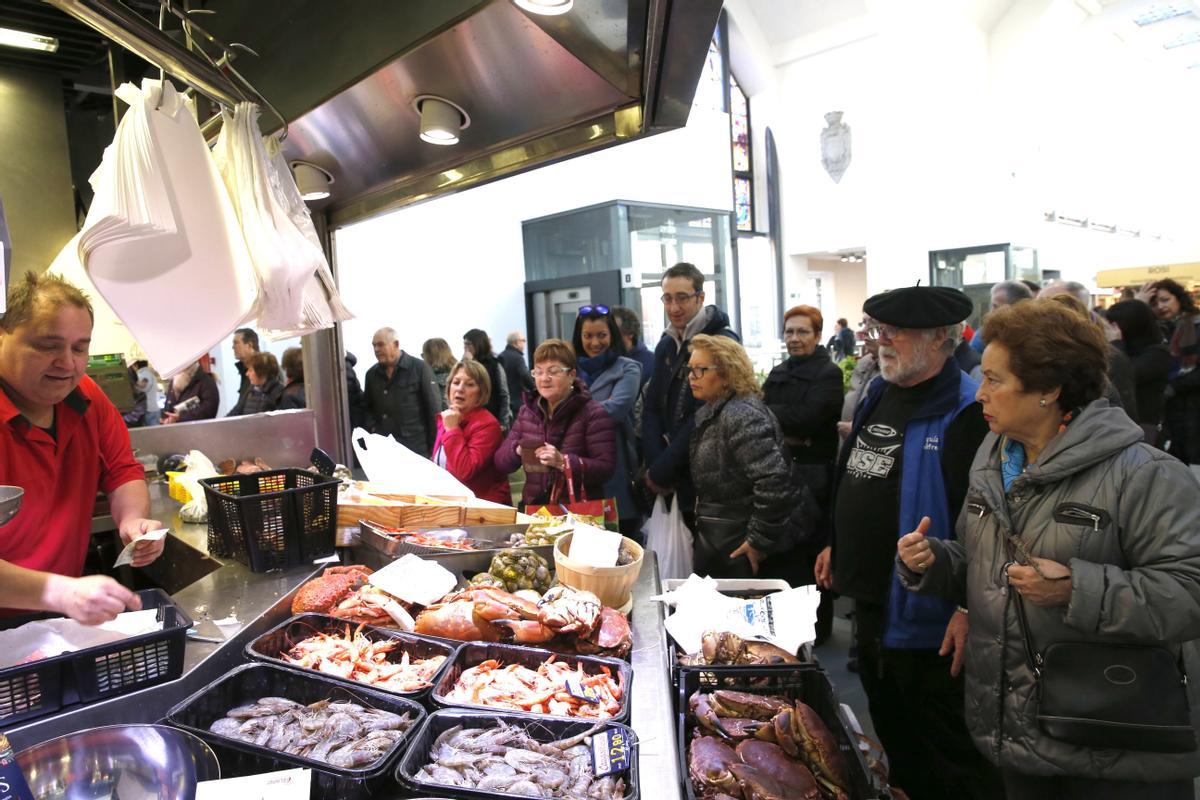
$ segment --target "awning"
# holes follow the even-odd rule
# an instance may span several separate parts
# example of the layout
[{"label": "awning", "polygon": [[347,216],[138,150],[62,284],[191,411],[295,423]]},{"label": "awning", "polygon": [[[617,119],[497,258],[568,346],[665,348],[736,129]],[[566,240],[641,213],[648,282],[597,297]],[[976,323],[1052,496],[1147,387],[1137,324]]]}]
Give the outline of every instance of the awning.
[{"label": "awning", "polygon": [[1149,282],[1169,278],[1185,285],[1192,282],[1200,282],[1200,262],[1190,262],[1173,264],[1102,270],[1096,274],[1095,281],[1096,287],[1108,288],[1139,285]]}]

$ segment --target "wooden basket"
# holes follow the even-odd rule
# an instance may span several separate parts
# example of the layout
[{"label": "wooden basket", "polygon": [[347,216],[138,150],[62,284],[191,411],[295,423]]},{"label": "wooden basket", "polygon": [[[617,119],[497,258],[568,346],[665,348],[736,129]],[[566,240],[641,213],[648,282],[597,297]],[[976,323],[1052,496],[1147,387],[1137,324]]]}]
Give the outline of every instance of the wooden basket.
[{"label": "wooden basket", "polygon": [[608,567],[595,567],[571,560],[567,555],[573,533],[566,533],[557,540],[554,551],[556,576],[559,582],[570,587],[591,592],[596,595],[604,606],[620,609],[630,601],[633,588],[640,573],[644,559],[644,549],[632,539],[623,536],[622,548],[630,548],[635,554],[634,561],[627,565]]}]

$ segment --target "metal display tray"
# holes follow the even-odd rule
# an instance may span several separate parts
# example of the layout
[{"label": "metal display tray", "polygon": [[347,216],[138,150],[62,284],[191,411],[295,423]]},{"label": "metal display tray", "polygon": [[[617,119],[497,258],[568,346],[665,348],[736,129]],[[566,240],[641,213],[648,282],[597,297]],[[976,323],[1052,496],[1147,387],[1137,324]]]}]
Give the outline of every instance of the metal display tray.
[{"label": "metal display tray", "polygon": [[[439,530],[465,530],[468,537],[480,542],[493,543],[493,547],[470,550],[453,550],[410,545],[380,533],[371,522],[363,520],[360,525],[360,541],[392,561],[408,553],[418,554],[423,559],[435,561],[450,570],[468,578],[475,573],[487,571],[494,555],[501,550],[510,549],[506,542],[512,533],[525,533],[531,525],[526,524],[466,526],[452,528],[412,529],[423,532]],[[527,548],[541,556],[553,567],[554,562],[553,545],[544,545]]]}]

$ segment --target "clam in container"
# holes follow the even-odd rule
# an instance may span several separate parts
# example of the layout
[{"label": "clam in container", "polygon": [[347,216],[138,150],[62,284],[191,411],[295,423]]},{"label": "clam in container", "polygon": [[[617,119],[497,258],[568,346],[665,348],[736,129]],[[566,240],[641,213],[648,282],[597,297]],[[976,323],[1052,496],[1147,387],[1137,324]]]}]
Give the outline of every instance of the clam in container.
[{"label": "clam in container", "polygon": [[633,560],[630,564],[607,567],[594,567],[569,558],[568,554],[573,533],[566,533],[557,540],[554,550],[555,571],[559,582],[572,588],[591,592],[596,595],[604,606],[622,610],[631,605],[633,588],[640,573],[644,559],[644,549],[629,537],[622,537],[621,550],[633,552]]}]

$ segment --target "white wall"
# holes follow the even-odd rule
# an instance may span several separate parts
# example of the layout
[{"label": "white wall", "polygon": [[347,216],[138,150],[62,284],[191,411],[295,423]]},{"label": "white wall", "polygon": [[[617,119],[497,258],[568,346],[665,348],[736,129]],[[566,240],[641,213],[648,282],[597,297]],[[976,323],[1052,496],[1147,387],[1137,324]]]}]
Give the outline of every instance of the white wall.
[{"label": "white wall", "polygon": [[476,326],[488,332],[496,350],[502,349],[507,332],[525,329],[522,221],[615,199],[731,210],[728,115],[695,110],[686,128],[634,141],[384,215],[336,231],[335,242],[341,296],[358,317],[344,325],[346,348],[357,355],[360,377],[374,361],[370,345],[374,331],[386,326],[396,329],[403,350],[419,357],[422,343],[432,337],[444,337],[456,354],[461,354],[462,334]]}]

